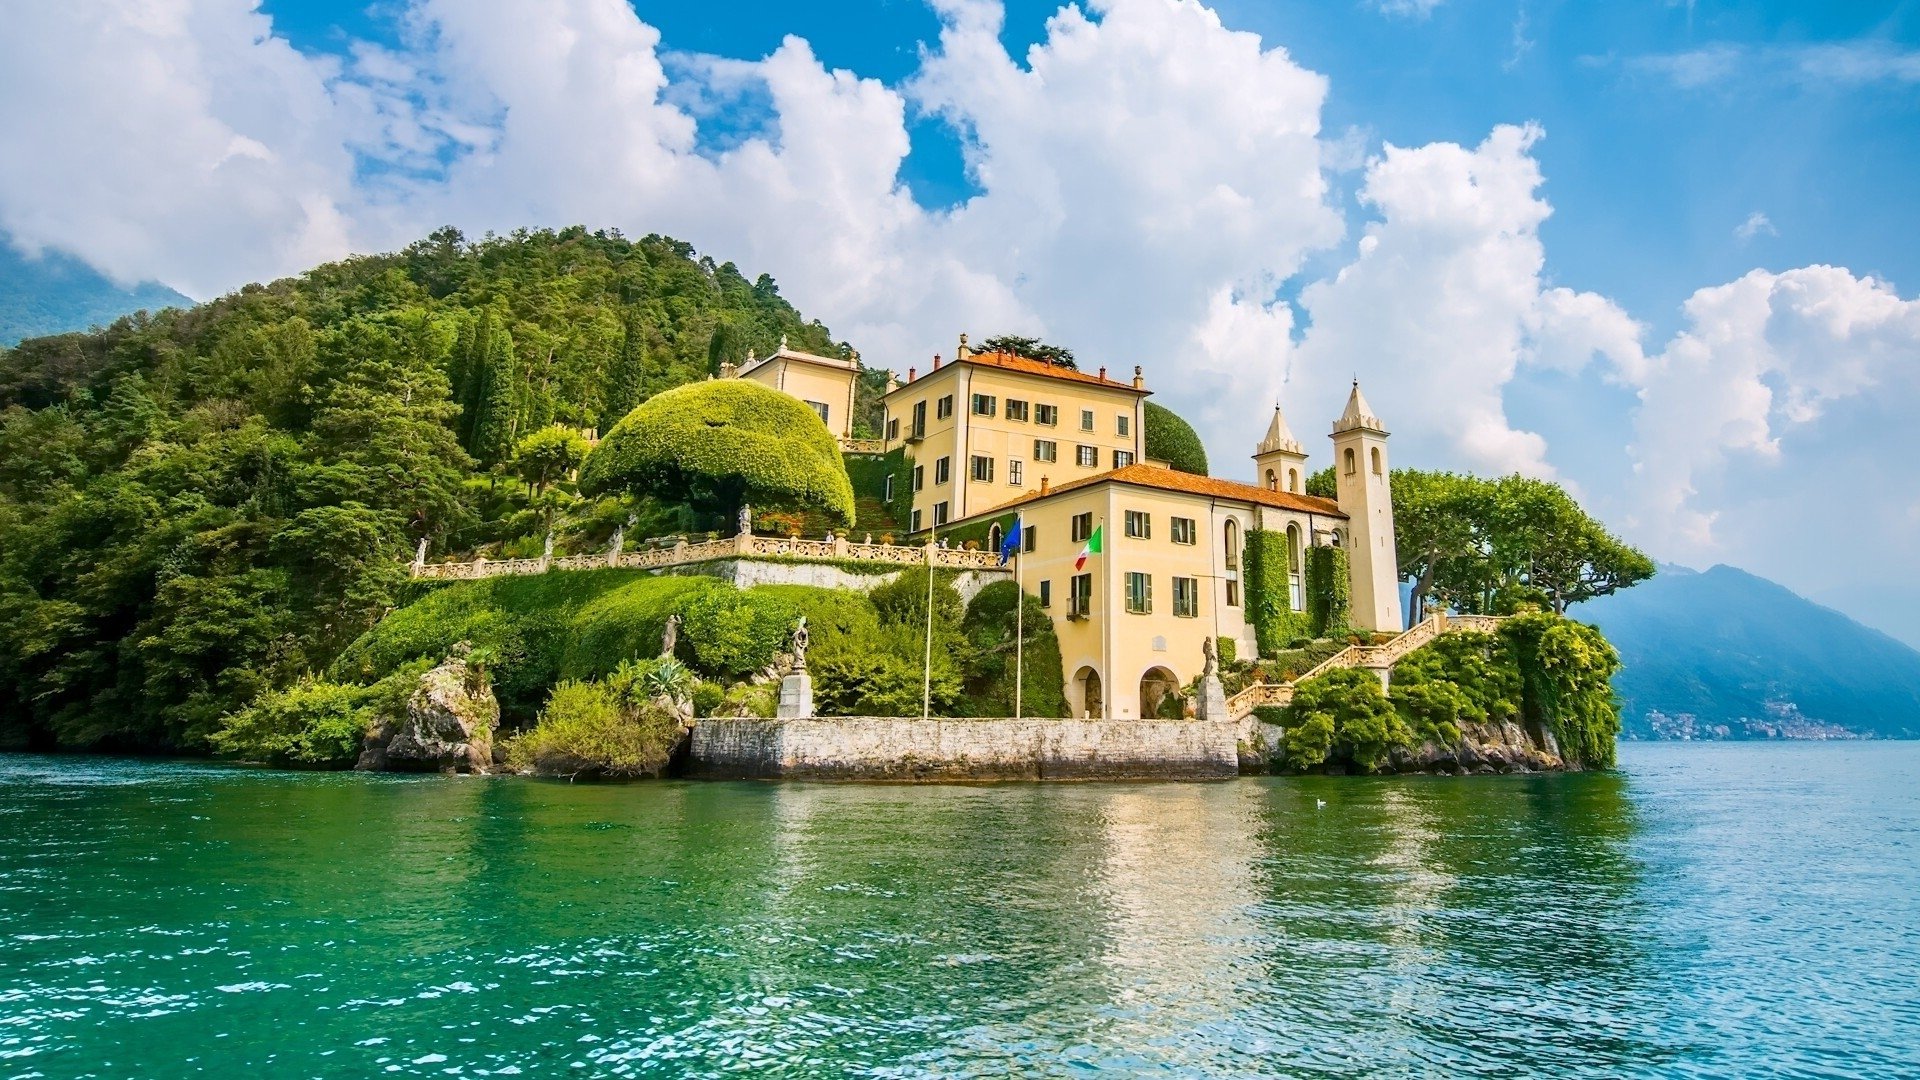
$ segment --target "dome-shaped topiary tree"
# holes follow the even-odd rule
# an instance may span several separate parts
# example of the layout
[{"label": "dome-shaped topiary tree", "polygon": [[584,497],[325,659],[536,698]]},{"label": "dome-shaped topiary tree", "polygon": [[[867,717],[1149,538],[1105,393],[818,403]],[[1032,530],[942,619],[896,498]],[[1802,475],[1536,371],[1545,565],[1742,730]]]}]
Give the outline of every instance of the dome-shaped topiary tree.
[{"label": "dome-shaped topiary tree", "polygon": [[691,383],[653,396],[616,423],[582,466],[579,488],[588,496],[623,491],[731,516],[744,504],[773,508],[818,511],[849,527],[855,520],[853,492],[837,443],[815,413],[797,399],[749,380],[725,379]]},{"label": "dome-shaped topiary tree", "polygon": [[1197,475],[1208,475],[1208,462],[1204,446],[1194,430],[1185,420],[1169,409],[1149,401],[1145,403],[1144,427],[1146,456],[1150,459],[1167,461],[1174,470]]}]

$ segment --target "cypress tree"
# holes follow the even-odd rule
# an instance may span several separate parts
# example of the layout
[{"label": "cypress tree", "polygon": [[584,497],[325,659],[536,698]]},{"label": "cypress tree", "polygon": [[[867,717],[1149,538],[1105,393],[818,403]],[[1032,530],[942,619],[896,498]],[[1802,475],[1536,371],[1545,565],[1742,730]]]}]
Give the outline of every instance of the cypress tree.
[{"label": "cypress tree", "polygon": [[471,434],[468,443],[469,452],[486,467],[510,458],[517,419],[513,353],[511,335],[503,328],[497,328],[489,336],[488,350],[477,366],[472,379],[476,404],[472,417]]},{"label": "cypress tree", "polygon": [[644,386],[646,355],[643,326],[637,316],[630,314],[623,321],[622,341],[607,376],[604,392],[605,408],[599,422],[599,429],[603,435],[645,398]]}]

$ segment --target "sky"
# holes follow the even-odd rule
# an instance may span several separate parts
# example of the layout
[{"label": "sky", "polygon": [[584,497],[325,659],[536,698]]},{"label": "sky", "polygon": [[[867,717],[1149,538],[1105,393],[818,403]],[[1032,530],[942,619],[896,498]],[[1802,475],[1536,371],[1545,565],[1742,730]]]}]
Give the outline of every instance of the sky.
[{"label": "sky", "polygon": [[1104,0],[1076,5],[1009,0],[870,0],[825,4],[556,0],[101,0],[85,5],[18,5],[0,42],[0,233],[19,250],[74,255],[120,281],[158,280],[200,299],[354,252],[393,250],[445,223],[477,233],[573,224],[670,234],[779,282],[786,296],[882,367],[921,366],[969,334],[1030,333],[1073,348],[1086,366],[1143,367],[1157,399],[1195,422],[1221,475],[1243,475],[1276,400],[1315,456],[1355,376],[1392,431],[1396,465],[1549,476],[1662,562],[1740,565],[1920,646],[1920,249],[1920,5],[1496,0]]}]

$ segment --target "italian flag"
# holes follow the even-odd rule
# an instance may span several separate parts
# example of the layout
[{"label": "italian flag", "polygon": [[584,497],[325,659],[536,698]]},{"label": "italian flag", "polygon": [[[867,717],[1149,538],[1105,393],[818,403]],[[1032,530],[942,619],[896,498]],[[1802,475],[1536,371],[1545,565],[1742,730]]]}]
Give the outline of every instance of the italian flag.
[{"label": "italian flag", "polygon": [[1079,553],[1074,566],[1075,571],[1081,570],[1092,555],[1096,555],[1102,553],[1102,525],[1095,528]]}]

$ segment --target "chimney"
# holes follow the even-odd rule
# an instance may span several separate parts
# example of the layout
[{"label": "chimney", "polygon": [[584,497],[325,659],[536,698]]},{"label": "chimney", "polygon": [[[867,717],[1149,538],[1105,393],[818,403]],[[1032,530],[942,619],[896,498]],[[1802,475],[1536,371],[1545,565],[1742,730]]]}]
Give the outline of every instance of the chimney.
[{"label": "chimney", "polygon": [[1044,474],[1041,478],[1039,492],[1042,496],[1050,493],[1050,478]]},{"label": "chimney", "polygon": [[1135,389],[1144,389],[1144,380],[1142,366],[1136,365],[1132,384]]},{"label": "chimney", "polygon": [[932,365],[932,370],[936,371],[940,369],[942,358],[940,354],[934,354]]},{"label": "chimney", "polygon": [[1101,366],[1098,370],[1098,377],[1104,381],[1107,377],[1107,369],[1105,366]]},{"label": "chimney", "polygon": [[917,368],[910,366],[906,378],[907,383],[911,383],[915,380]]}]

